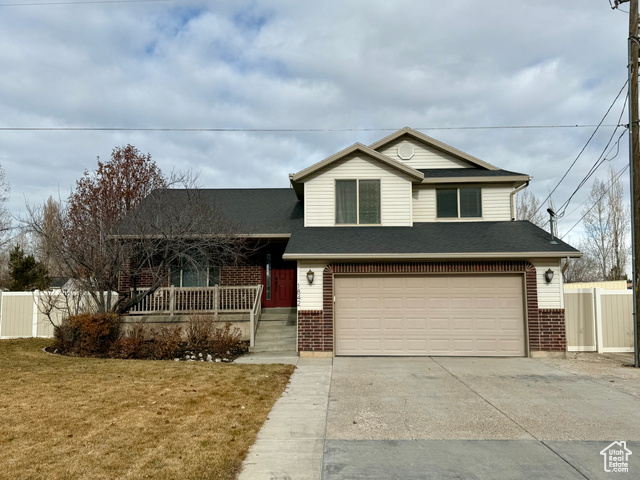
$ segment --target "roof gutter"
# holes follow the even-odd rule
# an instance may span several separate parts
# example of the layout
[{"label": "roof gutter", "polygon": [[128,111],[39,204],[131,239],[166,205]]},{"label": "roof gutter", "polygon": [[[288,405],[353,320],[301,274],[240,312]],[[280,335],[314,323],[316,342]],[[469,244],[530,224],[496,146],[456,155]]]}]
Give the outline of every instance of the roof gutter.
[{"label": "roof gutter", "polygon": [[528,179],[525,184],[513,190],[510,194],[510,202],[511,216],[511,220],[514,221],[516,220],[515,215],[515,209],[514,198],[515,194],[524,189],[528,187],[530,182]]}]

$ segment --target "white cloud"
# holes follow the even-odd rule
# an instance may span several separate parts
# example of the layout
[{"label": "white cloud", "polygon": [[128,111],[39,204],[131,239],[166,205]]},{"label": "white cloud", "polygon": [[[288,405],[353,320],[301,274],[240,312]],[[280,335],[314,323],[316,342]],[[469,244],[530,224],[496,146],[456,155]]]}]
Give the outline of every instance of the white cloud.
[{"label": "white cloud", "polygon": [[[534,2],[431,1],[351,2],[201,1],[1,8],[0,26],[0,127],[66,126],[285,129],[335,129],[567,124],[597,123],[626,79],[626,15],[611,11],[607,2],[541,0]],[[34,204],[60,192],[64,197],[84,169],[95,167],[95,156],[107,157],[114,146],[130,143],[151,154],[165,171],[190,168],[201,173],[201,182],[209,187],[287,186],[287,173],[298,170],[357,141],[367,143],[386,135],[388,131],[256,133],[105,132],[0,132],[0,161],[12,186],[11,210],[20,211],[25,197]],[[540,198],[548,193],[585,143],[591,129],[532,129],[524,130],[428,130],[428,134],[503,168],[533,174],[532,189]],[[605,145],[610,129],[600,134],[554,197],[556,204],[563,202]],[[624,163],[626,144],[614,163],[619,169]],[[575,206],[585,198],[587,191],[577,196]]]}]

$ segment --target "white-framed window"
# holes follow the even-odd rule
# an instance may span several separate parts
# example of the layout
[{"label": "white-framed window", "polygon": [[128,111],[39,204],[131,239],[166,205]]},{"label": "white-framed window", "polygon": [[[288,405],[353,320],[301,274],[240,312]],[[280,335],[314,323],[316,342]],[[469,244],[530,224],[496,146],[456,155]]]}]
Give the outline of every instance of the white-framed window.
[{"label": "white-framed window", "polygon": [[347,180],[336,180],[335,184],[336,224],[369,225],[381,224],[381,208],[380,179],[349,179]]},{"label": "white-framed window", "polygon": [[477,187],[461,187],[459,188],[440,188],[436,189],[437,218],[482,218],[482,199],[481,188]]},{"label": "white-framed window", "polygon": [[176,287],[208,287],[220,284],[220,267],[214,266],[199,265],[197,266],[186,262],[180,265],[171,268],[170,273],[169,284]]}]

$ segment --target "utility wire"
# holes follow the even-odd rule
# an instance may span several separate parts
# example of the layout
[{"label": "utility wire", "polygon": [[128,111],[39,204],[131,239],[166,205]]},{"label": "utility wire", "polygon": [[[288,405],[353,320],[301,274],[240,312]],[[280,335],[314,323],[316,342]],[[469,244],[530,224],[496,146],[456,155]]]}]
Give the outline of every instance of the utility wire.
[{"label": "utility wire", "polygon": [[[617,146],[616,152],[614,156],[610,158],[604,159],[607,161],[611,161],[615,159],[618,155],[620,150],[620,142],[621,138],[624,134],[628,132],[628,130],[625,130],[622,135],[618,138],[618,140],[614,146],[612,146],[611,150],[608,152],[610,153],[613,148]],[[579,205],[574,208],[568,215],[569,216],[570,216],[582,206],[588,200],[585,200]],[[564,211],[563,214],[564,216]]]},{"label": "utility wire", "polygon": [[608,194],[611,189],[615,184],[620,177],[629,167],[628,163],[622,170],[620,170],[612,180],[611,183],[607,189],[594,203],[581,217],[561,238],[562,240],[566,236],[581,222],[606,194]]},{"label": "utility wire", "polygon": [[[602,118],[589,138],[586,143],[572,163],[559,181],[547,197],[543,200],[538,208],[534,213],[534,216],[551,197],[556,190],[567,176],[570,171],[580,158],[602,125],[625,88],[628,83],[628,79],[622,87],[618,93]],[[615,126],[618,128],[618,125]]]},{"label": "utility wire", "polygon": [[[305,129],[285,128],[281,129],[275,128],[258,129],[240,128],[141,128],[115,127],[0,127],[0,131],[130,131],[153,132],[234,132],[263,133],[294,133],[317,132],[352,132],[397,131],[397,128],[347,128],[341,129],[311,128]],[[617,127],[626,126],[623,124],[609,124],[605,125],[601,124],[596,125],[586,124],[577,124],[573,125],[524,125],[490,126],[469,126],[447,127],[416,127],[415,130],[478,130],[501,129],[544,129],[567,128],[612,127]]]},{"label": "utility wire", "polygon": [[[606,161],[610,161],[616,158],[619,152],[619,145],[622,138],[629,129],[625,129],[619,136],[617,140],[607,153],[607,150],[619,128],[616,128],[613,132],[599,157],[591,168],[587,173],[573,192],[565,202],[560,206],[558,216],[562,217],[564,214],[574,196]],[[607,156],[616,146],[617,148],[616,154],[612,158],[607,158]],[[620,119],[624,113],[626,103],[626,99],[620,114]]]}]

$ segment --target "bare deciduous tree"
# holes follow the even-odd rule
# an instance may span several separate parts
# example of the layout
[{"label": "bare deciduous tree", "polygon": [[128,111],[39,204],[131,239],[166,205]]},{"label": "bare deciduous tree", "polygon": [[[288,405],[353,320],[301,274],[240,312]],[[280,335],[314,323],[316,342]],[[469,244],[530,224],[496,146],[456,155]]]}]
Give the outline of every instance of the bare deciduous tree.
[{"label": "bare deciduous tree", "polygon": [[569,260],[568,266],[564,272],[564,282],[568,283],[583,282],[591,282],[600,280],[599,272],[599,268],[595,260],[586,250],[583,244],[580,244],[578,249],[583,252],[583,256],[579,258],[573,258]]},{"label": "bare deciduous tree", "polygon": [[545,225],[546,221],[545,217],[542,211],[539,211],[539,207],[540,203],[535,195],[530,190],[526,189],[519,192],[516,196],[516,216],[518,220],[527,220],[537,226],[542,228]]},{"label": "bare deciduous tree", "polygon": [[6,207],[6,202],[8,201],[10,192],[10,185],[6,178],[4,170],[0,164],[0,247],[4,247],[9,243],[12,224],[11,214]]},{"label": "bare deciduous tree", "polygon": [[62,235],[62,226],[60,222],[60,214],[61,202],[55,200],[50,196],[44,204],[42,208],[42,229],[46,234],[36,237],[37,249],[37,254],[40,260],[45,266],[51,277],[57,277],[65,275],[56,251],[56,246],[60,243]]},{"label": "bare deciduous tree", "polygon": [[[170,269],[173,265],[189,263],[200,269],[203,264],[219,265],[239,262],[246,253],[245,241],[237,237],[231,221],[219,213],[209,198],[205,198],[191,177],[174,175],[170,178],[165,177],[150,156],[142,154],[130,144],[113,150],[110,161],[105,163],[98,161],[98,167],[93,173],[85,172],[66,203],[48,211],[50,224],[59,225],[61,230],[44,228],[45,207],[30,208],[26,222],[28,229],[49,246],[65,275],[71,277],[77,290],[92,297],[98,312],[114,311],[122,314],[165,283]],[[148,289],[130,290],[143,276]],[[123,276],[131,279],[132,284],[119,282]],[[180,190],[169,188],[173,186],[186,187]]]},{"label": "bare deciduous tree", "polygon": [[623,188],[613,169],[611,169],[609,182],[605,182],[598,179],[594,181],[587,203],[583,212],[586,238],[583,247],[584,251],[593,257],[598,267],[599,280],[613,280],[626,279],[626,265],[629,255],[627,237],[630,227],[630,211],[624,200]]}]

